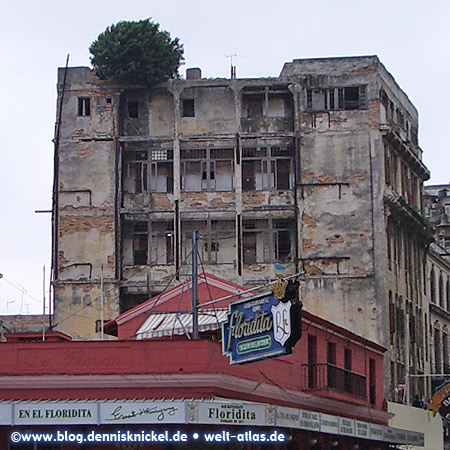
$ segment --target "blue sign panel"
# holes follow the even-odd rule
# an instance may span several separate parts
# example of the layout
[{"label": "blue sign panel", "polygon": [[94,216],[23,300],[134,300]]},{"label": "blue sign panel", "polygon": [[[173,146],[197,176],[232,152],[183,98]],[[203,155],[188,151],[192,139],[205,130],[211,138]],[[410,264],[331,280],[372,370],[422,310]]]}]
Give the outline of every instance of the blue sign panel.
[{"label": "blue sign panel", "polygon": [[285,345],[291,334],[291,301],[283,302],[276,299],[273,293],[268,293],[229,304],[228,321],[222,325],[223,349],[223,354],[229,356],[231,364],[240,363],[245,363],[292,353],[290,345]]},{"label": "blue sign panel", "polygon": [[450,380],[447,380],[440,385],[435,392],[429,405],[428,404],[428,409],[433,411],[434,417],[438,411],[443,420],[450,424]]}]

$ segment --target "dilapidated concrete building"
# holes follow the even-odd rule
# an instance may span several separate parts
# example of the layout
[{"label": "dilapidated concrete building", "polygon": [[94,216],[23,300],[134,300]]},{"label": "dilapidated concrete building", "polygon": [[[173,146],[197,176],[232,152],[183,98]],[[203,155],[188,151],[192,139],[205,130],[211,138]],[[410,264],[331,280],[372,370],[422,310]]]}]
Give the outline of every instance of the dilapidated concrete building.
[{"label": "dilapidated concrete building", "polygon": [[55,322],[58,328],[81,338],[94,336],[100,316],[101,280],[103,284],[105,320],[164,290],[169,280],[180,268],[190,248],[190,235],[195,229],[201,233],[201,255],[205,271],[248,287],[262,284],[280,274],[284,276],[306,270],[301,287],[303,303],[309,311],[329,319],[357,333],[389,347],[388,372],[392,373],[390,389],[404,383],[404,315],[409,313],[415,333],[412,371],[423,372],[423,313],[425,229],[421,215],[423,181],[429,178],[418,144],[418,115],[414,106],[376,56],[336,58],[300,59],[284,65],[279,77],[251,79],[202,79],[200,69],[188,69],[186,79],[173,80],[151,89],[98,80],[89,67],[59,69],[55,164],[53,264],[54,268]]}]

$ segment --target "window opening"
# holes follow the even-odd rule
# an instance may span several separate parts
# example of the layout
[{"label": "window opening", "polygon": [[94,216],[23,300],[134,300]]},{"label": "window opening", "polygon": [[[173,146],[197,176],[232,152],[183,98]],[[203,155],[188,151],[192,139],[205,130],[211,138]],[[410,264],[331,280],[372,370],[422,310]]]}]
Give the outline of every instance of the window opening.
[{"label": "window opening", "polygon": [[125,266],[130,265],[163,265],[172,264],[174,260],[174,228],[173,221],[153,221],[149,222],[143,221],[125,221],[123,229],[123,262]]},{"label": "window opening", "polygon": [[376,363],[374,359],[373,358],[369,358],[369,395],[370,403],[374,405],[375,405],[376,401]]},{"label": "window opening", "polygon": [[186,258],[191,250],[191,240],[193,231],[199,231],[199,238],[200,242],[199,249],[201,252],[201,258],[205,264],[234,264],[236,260],[236,241],[235,220],[218,220],[210,218],[204,220],[182,220],[182,236],[183,243],[182,248],[183,258]]},{"label": "window opening", "polygon": [[133,265],[147,265],[148,245],[148,235],[147,222],[137,222],[134,224],[133,243]]},{"label": "window opening", "polygon": [[78,116],[90,116],[91,112],[90,99],[89,97],[78,97]]},{"label": "window opening", "polygon": [[209,149],[181,149],[181,174],[182,190],[186,192],[213,191],[230,191],[234,189],[234,149],[228,149],[213,148]]},{"label": "window opening", "polygon": [[246,103],[246,112],[247,118],[261,118],[263,117],[263,113],[264,97],[259,95],[255,96],[247,96],[245,97]]},{"label": "window opening", "polygon": [[[353,87],[332,88],[326,89],[306,89],[306,108],[309,110],[317,111],[341,109],[357,109],[366,106],[366,86],[355,86]],[[336,90],[337,92],[337,105],[336,102]]]},{"label": "window opening", "polygon": [[242,177],[242,186],[244,191],[261,190],[286,190],[292,188],[293,180],[293,147],[281,147],[275,146],[273,147],[255,147],[243,148]]},{"label": "window opening", "polygon": [[124,176],[123,184],[125,192],[132,193],[143,193],[150,192],[169,193],[173,192],[173,150],[166,150],[152,149],[150,150],[124,151],[123,156],[124,165],[123,178]]},{"label": "window opening", "polygon": [[138,101],[129,101],[128,104],[128,112],[129,118],[139,118],[139,105]]},{"label": "window opening", "polygon": [[291,261],[293,257],[292,253],[293,243],[294,221],[290,219],[253,219],[245,218],[243,221],[243,256],[244,264],[251,264],[271,262],[286,262]]},{"label": "window opening", "polygon": [[173,221],[156,221],[150,223],[151,229],[150,261],[150,265],[168,265],[174,263],[174,225]]},{"label": "window opening", "polygon": [[316,370],[317,358],[317,340],[316,336],[308,334],[308,388],[312,389],[317,386],[317,374]]},{"label": "window opening", "polygon": [[182,117],[195,117],[195,103],[194,99],[183,99],[182,102]]}]

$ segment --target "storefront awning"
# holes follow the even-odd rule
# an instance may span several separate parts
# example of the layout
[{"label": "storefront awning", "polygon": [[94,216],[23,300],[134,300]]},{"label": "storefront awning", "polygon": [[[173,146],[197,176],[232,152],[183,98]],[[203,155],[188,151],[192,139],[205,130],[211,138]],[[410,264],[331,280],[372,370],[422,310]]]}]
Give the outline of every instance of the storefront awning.
[{"label": "storefront awning", "polygon": [[232,426],[257,426],[276,427],[330,434],[398,444],[414,445],[420,447],[424,447],[424,433],[400,429],[338,416],[313,411],[252,402],[244,402],[233,399],[223,399],[219,401],[183,399],[161,400],[147,400],[48,401],[0,402],[0,425],[7,426],[23,425],[28,426],[94,425],[131,424],[194,424]]},{"label": "storefront awning", "polygon": [[[189,334],[193,332],[192,319],[192,313],[188,312],[180,312],[160,313],[156,312],[151,314],[141,326],[136,333],[136,339],[144,339],[167,336]],[[200,332],[216,330],[220,328],[220,324],[226,320],[227,313],[228,309],[204,310],[198,310],[198,329]]]}]

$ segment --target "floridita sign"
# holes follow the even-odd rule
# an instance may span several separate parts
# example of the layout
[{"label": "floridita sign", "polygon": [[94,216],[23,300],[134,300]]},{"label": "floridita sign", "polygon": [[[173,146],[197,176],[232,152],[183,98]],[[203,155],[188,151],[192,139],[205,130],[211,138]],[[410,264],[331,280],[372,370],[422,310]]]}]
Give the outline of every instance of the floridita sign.
[{"label": "floridita sign", "polygon": [[438,387],[427,409],[433,410],[434,417],[438,411],[444,421],[450,424],[450,381],[445,381],[442,385]]},{"label": "floridita sign", "polygon": [[245,363],[284,355],[292,353],[292,348],[301,336],[301,313],[302,303],[297,300],[298,282],[280,281],[274,288],[272,292],[229,304],[228,320],[222,325],[223,345],[223,354],[230,357],[230,364]]},{"label": "floridita sign", "polygon": [[61,425],[109,425],[138,424],[147,425],[190,424],[238,426],[278,427],[302,430],[313,430],[317,432],[338,435],[351,435],[373,440],[407,444],[424,447],[424,434],[417,432],[397,429],[380,425],[322,413],[281,406],[239,401],[230,399],[226,401],[220,402],[190,400],[166,401],[139,400],[51,402],[0,402],[0,426],[13,426],[20,425],[30,427],[43,425],[61,427]]}]

